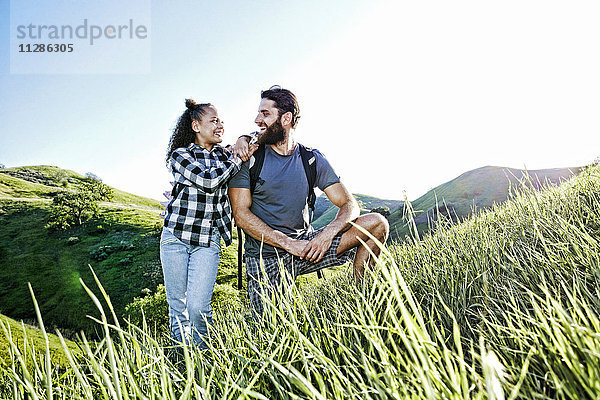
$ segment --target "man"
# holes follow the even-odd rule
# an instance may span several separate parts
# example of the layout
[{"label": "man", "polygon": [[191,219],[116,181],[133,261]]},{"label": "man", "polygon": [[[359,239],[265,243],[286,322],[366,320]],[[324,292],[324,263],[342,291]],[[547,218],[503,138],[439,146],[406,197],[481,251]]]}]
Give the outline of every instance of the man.
[{"label": "man", "polygon": [[[258,142],[265,145],[264,162],[253,193],[250,188],[250,169],[253,159],[243,164],[241,171],[229,182],[229,194],[235,221],[246,232],[245,257],[250,303],[258,313],[262,313],[261,291],[266,287],[267,293],[281,285],[280,260],[291,278],[325,268],[346,263],[354,256],[354,273],[357,280],[362,278],[365,267],[375,263],[369,252],[379,255],[380,250],[376,242],[350,224],[350,220],[367,231],[382,243],[388,238],[389,226],[386,219],[379,214],[373,213],[360,216],[357,202],[339,178],[323,155],[317,150],[313,150],[316,164],[316,184],[339,209],[337,216],[329,225],[316,231],[309,224],[307,198],[308,182],[295,133],[299,118],[299,106],[295,95],[289,90],[275,86],[261,93],[261,101],[255,122],[259,127]],[[235,151],[243,157],[248,139],[240,138]],[[260,267],[261,258],[264,265],[265,276]],[[359,238],[367,244],[365,248]]]}]

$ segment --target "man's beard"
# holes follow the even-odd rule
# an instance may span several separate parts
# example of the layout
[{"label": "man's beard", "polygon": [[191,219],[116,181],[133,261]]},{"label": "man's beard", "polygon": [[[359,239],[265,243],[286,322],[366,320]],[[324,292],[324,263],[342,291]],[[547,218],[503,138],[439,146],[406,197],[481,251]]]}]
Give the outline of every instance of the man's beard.
[{"label": "man's beard", "polygon": [[285,139],[285,131],[282,125],[280,120],[276,120],[273,124],[267,127],[263,134],[259,137],[258,142],[260,144],[270,145],[274,145],[283,142]]}]

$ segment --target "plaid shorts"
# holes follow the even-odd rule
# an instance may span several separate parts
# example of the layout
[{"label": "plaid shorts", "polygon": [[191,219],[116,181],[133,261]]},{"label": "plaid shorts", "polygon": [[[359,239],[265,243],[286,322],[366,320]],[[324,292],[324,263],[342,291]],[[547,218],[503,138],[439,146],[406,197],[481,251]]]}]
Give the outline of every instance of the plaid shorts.
[{"label": "plaid shorts", "polygon": [[[284,272],[286,283],[291,284],[297,276],[318,271],[325,268],[342,265],[354,259],[355,252],[355,248],[350,250],[338,257],[337,252],[341,239],[342,233],[340,233],[334,237],[331,245],[319,262],[311,262],[303,259],[281,250],[279,256],[265,257],[262,258],[264,272],[261,267],[261,258],[252,256],[244,255],[244,260],[246,264],[246,274],[248,285],[248,295],[251,307],[258,315],[262,314],[263,309],[261,296],[268,296],[280,289],[282,278],[282,272]],[[305,232],[297,238],[300,240],[311,240],[325,228],[321,228],[315,231]]]}]

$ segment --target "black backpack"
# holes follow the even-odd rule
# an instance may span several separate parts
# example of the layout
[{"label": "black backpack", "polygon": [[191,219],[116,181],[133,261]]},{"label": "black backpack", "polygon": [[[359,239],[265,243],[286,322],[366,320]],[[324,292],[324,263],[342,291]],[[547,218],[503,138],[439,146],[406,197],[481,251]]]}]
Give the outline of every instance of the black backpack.
[{"label": "black backpack", "polygon": [[[314,189],[316,185],[316,159],[312,150],[298,143],[299,149],[308,183],[307,201],[309,208],[309,224],[312,223],[315,208],[316,196]],[[253,153],[254,163],[249,169],[250,179],[250,191],[252,195],[260,178],[259,177],[261,171],[264,163],[265,153],[265,145],[261,144],[257,150]],[[237,229],[238,235],[238,289],[242,290],[242,269],[243,241],[242,230],[238,225]],[[322,278],[322,273],[320,269],[317,273],[319,278]]]}]

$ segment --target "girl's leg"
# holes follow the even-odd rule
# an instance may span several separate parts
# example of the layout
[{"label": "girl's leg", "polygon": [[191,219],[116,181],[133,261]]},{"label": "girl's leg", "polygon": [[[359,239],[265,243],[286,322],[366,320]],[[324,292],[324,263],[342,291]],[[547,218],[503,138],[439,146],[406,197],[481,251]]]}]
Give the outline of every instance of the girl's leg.
[{"label": "girl's leg", "polygon": [[213,313],[211,305],[211,300],[216,280],[219,261],[220,245],[220,236],[217,228],[215,226],[211,231],[210,247],[194,247],[190,256],[190,260],[188,272],[188,293],[187,304],[192,331],[192,335],[194,343],[204,350],[207,346],[204,340],[208,333],[208,324],[212,324],[212,319]]},{"label": "girl's leg", "polygon": [[169,306],[169,317],[171,336],[177,341],[181,342],[183,338],[189,336],[190,323],[187,309],[186,298],[186,293],[188,282],[188,264],[190,256],[188,246],[177,238],[167,229],[163,228],[160,245],[160,256],[163,272],[167,299]]}]

